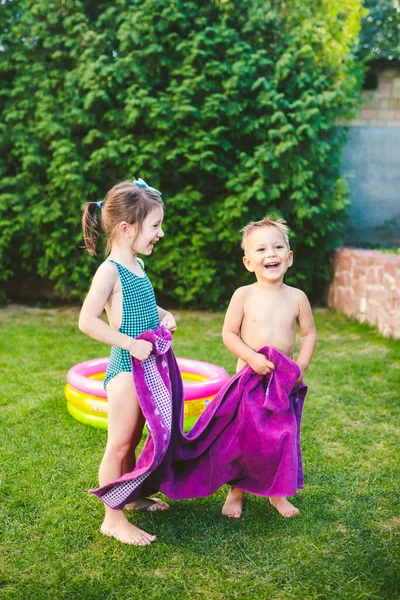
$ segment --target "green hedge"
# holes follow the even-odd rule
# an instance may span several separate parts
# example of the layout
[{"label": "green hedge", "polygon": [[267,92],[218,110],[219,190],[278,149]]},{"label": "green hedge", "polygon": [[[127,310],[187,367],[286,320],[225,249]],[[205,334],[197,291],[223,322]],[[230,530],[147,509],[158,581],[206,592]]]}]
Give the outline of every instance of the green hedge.
[{"label": "green hedge", "polygon": [[397,0],[364,0],[364,6],[367,11],[362,21],[360,34],[359,45],[356,52],[359,57],[368,61],[379,60],[392,60],[398,64],[400,60],[400,7]]},{"label": "green hedge", "polygon": [[182,305],[221,307],[240,283],[252,281],[241,265],[239,229],[250,219],[259,219],[267,213],[286,218],[295,235],[292,240],[296,261],[288,280],[316,298],[329,274],[327,251],[337,243],[349,188],[339,175],[340,150],[346,134],[336,124],[354,113],[362,74],[349,50],[359,29],[360,0],[335,0],[292,2],[248,0],[237,2],[212,1],[148,0],[108,2],[13,0],[0,4],[0,149],[0,278],[39,276],[53,279],[57,293],[68,299],[81,296],[87,288],[97,262],[81,251],[80,206],[87,200],[99,200],[117,180],[140,176],[162,191],[166,206],[165,237],[147,264],[159,296]]}]

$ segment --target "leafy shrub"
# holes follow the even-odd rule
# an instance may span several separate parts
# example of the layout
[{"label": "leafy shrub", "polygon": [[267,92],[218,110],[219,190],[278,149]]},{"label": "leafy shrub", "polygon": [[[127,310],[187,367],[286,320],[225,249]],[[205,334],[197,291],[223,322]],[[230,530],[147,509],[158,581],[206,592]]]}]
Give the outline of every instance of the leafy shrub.
[{"label": "leafy shrub", "polygon": [[292,241],[296,263],[287,281],[316,297],[328,275],[327,251],[337,243],[349,191],[339,175],[340,150],[346,133],[335,124],[353,113],[362,76],[349,49],[359,28],[360,0],[325,0],[319,3],[247,0],[231,3],[220,1],[143,0],[94,3],[74,0],[14,0],[0,4],[1,37],[0,68],[1,193],[0,198],[0,278],[34,274],[53,279],[57,293],[67,298],[79,297],[87,288],[96,263],[81,250],[80,207],[87,200],[99,200],[117,180],[140,176],[162,191],[166,206],[166,236],[147,265],[159,297],[184,305],[221,306],[239,284],[250,281],[241,264],[239,230],[246,222],[269,214],[285,217],[294,233]]},{"label": "leafy shrub", "polygon": [[398,0],[364,0],[364,5],[367,11],[362,21],[359,44],[357,51],[358,56],[368,61],[377,60],[391,60],[400,61],[400,6]]}]

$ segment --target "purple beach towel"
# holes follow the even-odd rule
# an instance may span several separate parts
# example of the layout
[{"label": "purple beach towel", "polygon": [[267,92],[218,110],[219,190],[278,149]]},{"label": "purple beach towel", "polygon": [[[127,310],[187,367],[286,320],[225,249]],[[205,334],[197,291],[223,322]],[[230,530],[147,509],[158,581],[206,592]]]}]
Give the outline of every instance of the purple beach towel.
[{"label": "purple beach towel", "polygon": [[172,336],[163,326],[154,331],[147,331],[137,337],[153,343],[153,353],[146,361],[132,360],[133,375],[140,405],[150,432],[133,471],[125,474],[117,480],[90,492],[96,495],[106,504],[115,509],[122,509],[124,505],[140,497],[148,496],[158,491],[173,499],[197,498],[210,495],[224,484],[229,484],[251,493],[263,496],[292,496],[304,485],[300,444],[300,423],[307,386],[302,383],[292,390],[300,374],[297,364],[273,348],[265,347],[260,350],[277,368],[267,376],[258,375],[248,366],[243,367],[218,393],[186,435],[183,431],[183,389],[181,377],[172,348]]}]

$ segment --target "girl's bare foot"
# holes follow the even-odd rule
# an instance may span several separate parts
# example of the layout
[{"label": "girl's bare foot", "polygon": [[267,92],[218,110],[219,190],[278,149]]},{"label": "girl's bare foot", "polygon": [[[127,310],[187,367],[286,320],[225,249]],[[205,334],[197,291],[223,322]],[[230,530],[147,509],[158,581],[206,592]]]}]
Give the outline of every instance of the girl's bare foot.
[{"label": "girl's bare foot", "polygon": [[290,518],[300,514],[300,511],[294,506],[284,497],[270,497],[269,500],[272,506],[274,506],[282,516],[286,518]]},{"label": "girl's bare foot", "polygon": [[103,535],[114,538],[122,543],[137,546],[145,546],[156,540],[156,536],[150,534],[129,523],[122,511],[116,511],[116,514],[111,517],[106,515],[106,516],[100,530]]},{"label": "girl's bare foot", "polygon": [[222,509],[222,514],[229,517],[234,518],[240,518],[242,514],[243,500],[244,496],[244,492],[240,489],[231,487],[224,505]]},{"label": "girl's bare foot", "polygon": [[123,507],[127,510],[147,511],[151,512],[161,510],[169,510],[169,505],[165,502],[158,498],[139,498],[133,502],[128,504]]}]

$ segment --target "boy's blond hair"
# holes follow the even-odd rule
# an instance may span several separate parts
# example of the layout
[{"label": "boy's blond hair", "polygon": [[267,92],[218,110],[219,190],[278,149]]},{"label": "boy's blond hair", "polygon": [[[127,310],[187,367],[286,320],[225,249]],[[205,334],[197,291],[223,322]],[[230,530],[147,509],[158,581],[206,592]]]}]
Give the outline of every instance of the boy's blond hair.
[{"label": "boy's blond hair", "polygon": [[272,226],[277,228],[281,233],[283,237],[285,243],[290,250],[289,237],[289,228],[286,224],[286,221],[283,219],[278,219],[274,220],[269,216],[265,216],[262,220],[258,221],[251,221],[241,230],[242,236],[241,248],[245,251],[245,244],[246,240],[250,233],[256,229],[261,227]]}]

